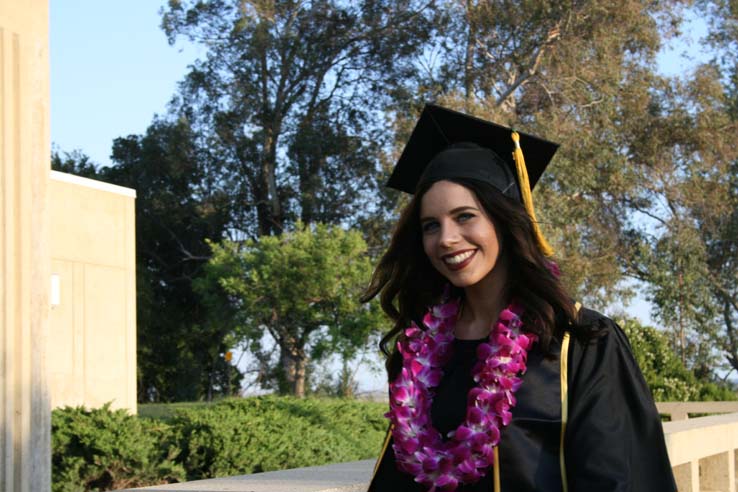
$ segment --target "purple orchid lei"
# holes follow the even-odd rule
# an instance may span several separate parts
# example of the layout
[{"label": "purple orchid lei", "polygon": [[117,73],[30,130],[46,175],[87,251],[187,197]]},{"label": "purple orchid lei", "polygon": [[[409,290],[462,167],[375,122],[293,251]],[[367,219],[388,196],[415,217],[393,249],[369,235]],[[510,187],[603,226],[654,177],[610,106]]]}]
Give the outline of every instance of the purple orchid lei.
[{"label": "purple orchid lei", "polygon": [[392,424],[393,447],[398,469],[415,477],[415,481],[429,487],[429,492],[454,491],[460,483],[469,484],[477,482],[494,462],[494,448],[499,444],[501,428],[509,424],[512,417],[511,410],[516,404],[515,393],[522,383],[520,376],[526,371],[527,352],[538,337],[521,332],[522,307],[514,302],[502,311],[486,343],[481,343],[477,349],[478,362],[473,369],[474,381],[478,384],[468,392],[466,420],[455,430],[449,433],[446,441],[431,424],[430,410],[434,395],[433,390],[441,381],[444,366],[450,359],[454,337],[453,330],[460,304],[458,300],[450,300],[430,308],[423,320],[426,330],[413,324],[404,331],[405,337],[397,343],[403,359],[403,367],[397,379],[390,384],[390,410],[386,415]]}]

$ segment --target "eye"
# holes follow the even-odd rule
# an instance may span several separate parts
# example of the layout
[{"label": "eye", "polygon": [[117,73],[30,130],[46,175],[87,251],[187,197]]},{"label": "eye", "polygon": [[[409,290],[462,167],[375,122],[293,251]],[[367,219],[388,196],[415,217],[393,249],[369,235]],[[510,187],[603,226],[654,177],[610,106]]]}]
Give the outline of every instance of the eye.
[{"label": "eye", "polygon": [[476,216],[472,213],[468,212],[461,212],[457,217],[457,221],[460,222],[464,222],[469,220],[475,217]]},{"label": "eye", "polygon": [[433,232],[437,229],[439,225],[437,221],[427,221],[422,224],[421,228],[423,233],[429,233]]}]

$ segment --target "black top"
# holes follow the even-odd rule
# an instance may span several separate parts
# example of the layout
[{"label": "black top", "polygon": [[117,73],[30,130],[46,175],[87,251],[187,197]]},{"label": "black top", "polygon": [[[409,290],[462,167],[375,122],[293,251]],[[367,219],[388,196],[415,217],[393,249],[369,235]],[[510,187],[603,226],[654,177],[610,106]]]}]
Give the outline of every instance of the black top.
[{"label": "black top", "polygon": [[[667,454],[661,423],[650,392],[632,354],[627,337],[613,321],[593,311],[581,309],[580,324],[602,331],[602,336],[583,342],[571,336],[568,364],[569,413],[564,446],[569,492],[674,492],[676,488]],[[534,346],[528,355],[528,369],[516,394],[517,404],[512,411],[512,423],[503,429],[499,448],[501,492],[558,492],[562,490],[559,459],[561,415],[559,340],[552,340],[551,350],[555,356],[547,358]],[[474,385],[471,370],[476,360],[475,348],[483,340],[455,340],[454,356],[445,369],[444,376],[438,387],[431,411],[434,426],[443,434],[457,427],[465,416],[467,391]],[[415,482],[411,476],[396,469],[391,440],[369,487],[369,492],[424,491],[425,487]],[[458,492],[493,492],[492,469],[477,484],[460,486]]]}]

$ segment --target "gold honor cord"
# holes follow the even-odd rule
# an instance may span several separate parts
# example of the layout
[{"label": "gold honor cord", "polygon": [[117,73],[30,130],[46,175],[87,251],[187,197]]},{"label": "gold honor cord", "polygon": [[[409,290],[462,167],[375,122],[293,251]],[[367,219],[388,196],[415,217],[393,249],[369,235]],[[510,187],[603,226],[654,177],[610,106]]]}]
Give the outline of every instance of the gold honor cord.
[{"label": "gold honor cord", "polygon": [[518,132],[513,132],[511,136],[515,146],[513,153],[513,157],[515,164],[522,198],[524,206],[532,222],[536,239],[543,254],[548,257],[553,256],[553,250],[544,237],[540,229],[536,218],[528,175],[522,150],[519,142],[520,138]]},{"label": "gold honor cord", "polygon": [[493,475],[493,482],[494,492],[501,492],[500,468],[499,459],[499,443],[494,449]]},{"label": "gold honor cord", "polygon": [[[568,356],[570,341],[570,332],[566,331],[563,336],[562,345],[560,356],[560,373],[561,395],[561,427],[559,461],[560,461],[560,470],[562,482],[562,492],[568,492],[568,484],[566,472],[564,444],[565,444],[565,432],[568,419]],[[581,308],[581,303],[575,302],[575,309],[578,315]]]},{"label": "gold honor cord", "polygon": [[561,366],[560,373],[561,395],[561,424],[560,447],[559,457],[560,465],[560,471],[562,482],[562,488],[563,492],[568,492],[568,487],[565,462],[564,443],[566,426],[568,418],[568,352],[570,340],[570,334],[568,331],[564,333],[560,356],[560,362]]},{"label": "gold honor cord", "polygon": [[386,433],[385,439],[383,444],[382,449],[376,462],[374,468],[370,485],[372,481],[373,482],[381,462],[388,447],[391,436],[391,432],[394,424],[391,424],[388,429]]}]

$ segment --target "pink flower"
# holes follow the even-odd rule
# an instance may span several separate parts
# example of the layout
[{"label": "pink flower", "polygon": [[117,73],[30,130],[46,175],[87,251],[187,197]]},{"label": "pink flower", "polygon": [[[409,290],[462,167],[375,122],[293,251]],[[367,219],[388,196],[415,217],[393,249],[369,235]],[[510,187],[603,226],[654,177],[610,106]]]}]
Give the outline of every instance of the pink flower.
[{"label": "pink flower", "polygon": [[454,318],[457,315],[459,307],[459,300],[454,300],[452,301],[434,306],[429,310],[434,316],[446,320]]},{"label": "pink flower", "polygon": [[406,328],[404,332],[405,336],[409,339],[419,336],[422,332],[421,331],[418,327],[413,324],[411,327]]},{"label": "pink flower", "polygon": [[558,278],[561,276],[561,272],[559,267],[557,263],[553,261],[547,261],[546,266],[549,271],[554,277]]},{"label": "pink flower", "polygon": [[473,368],[473,377],[477,385],[469,391],[466,420],[454,431],[450,432],[446,442],[430,422],[430,411],[434,389],[440,382],[443,375],[442,369],[451,355],[454,337],[453,328],[459,305],[458,301],[450,301],[430,308],[423,318],[426,331],[413,324],[404,331],[405,338],[397,343],[403,359],[403,367],[397,379],[390,384],[390,410],[386,415],[393,423],[394,449],[399,470],[414,475],[415,481],[428,487],[428,491],[454,491],[460,483],[475,483],[493,463],[494,448],[499,443],[501,427],[509,424],[512,417],[511,409],[515,404],[514,393],[523,381],[517,375],[525,372],[528,348],[536,341],[536,336],[520,332],[522,308],[514,303],[500,313],[499,320],[493,327],[488,343],[481,344],[477,350],[478,361]]}]

